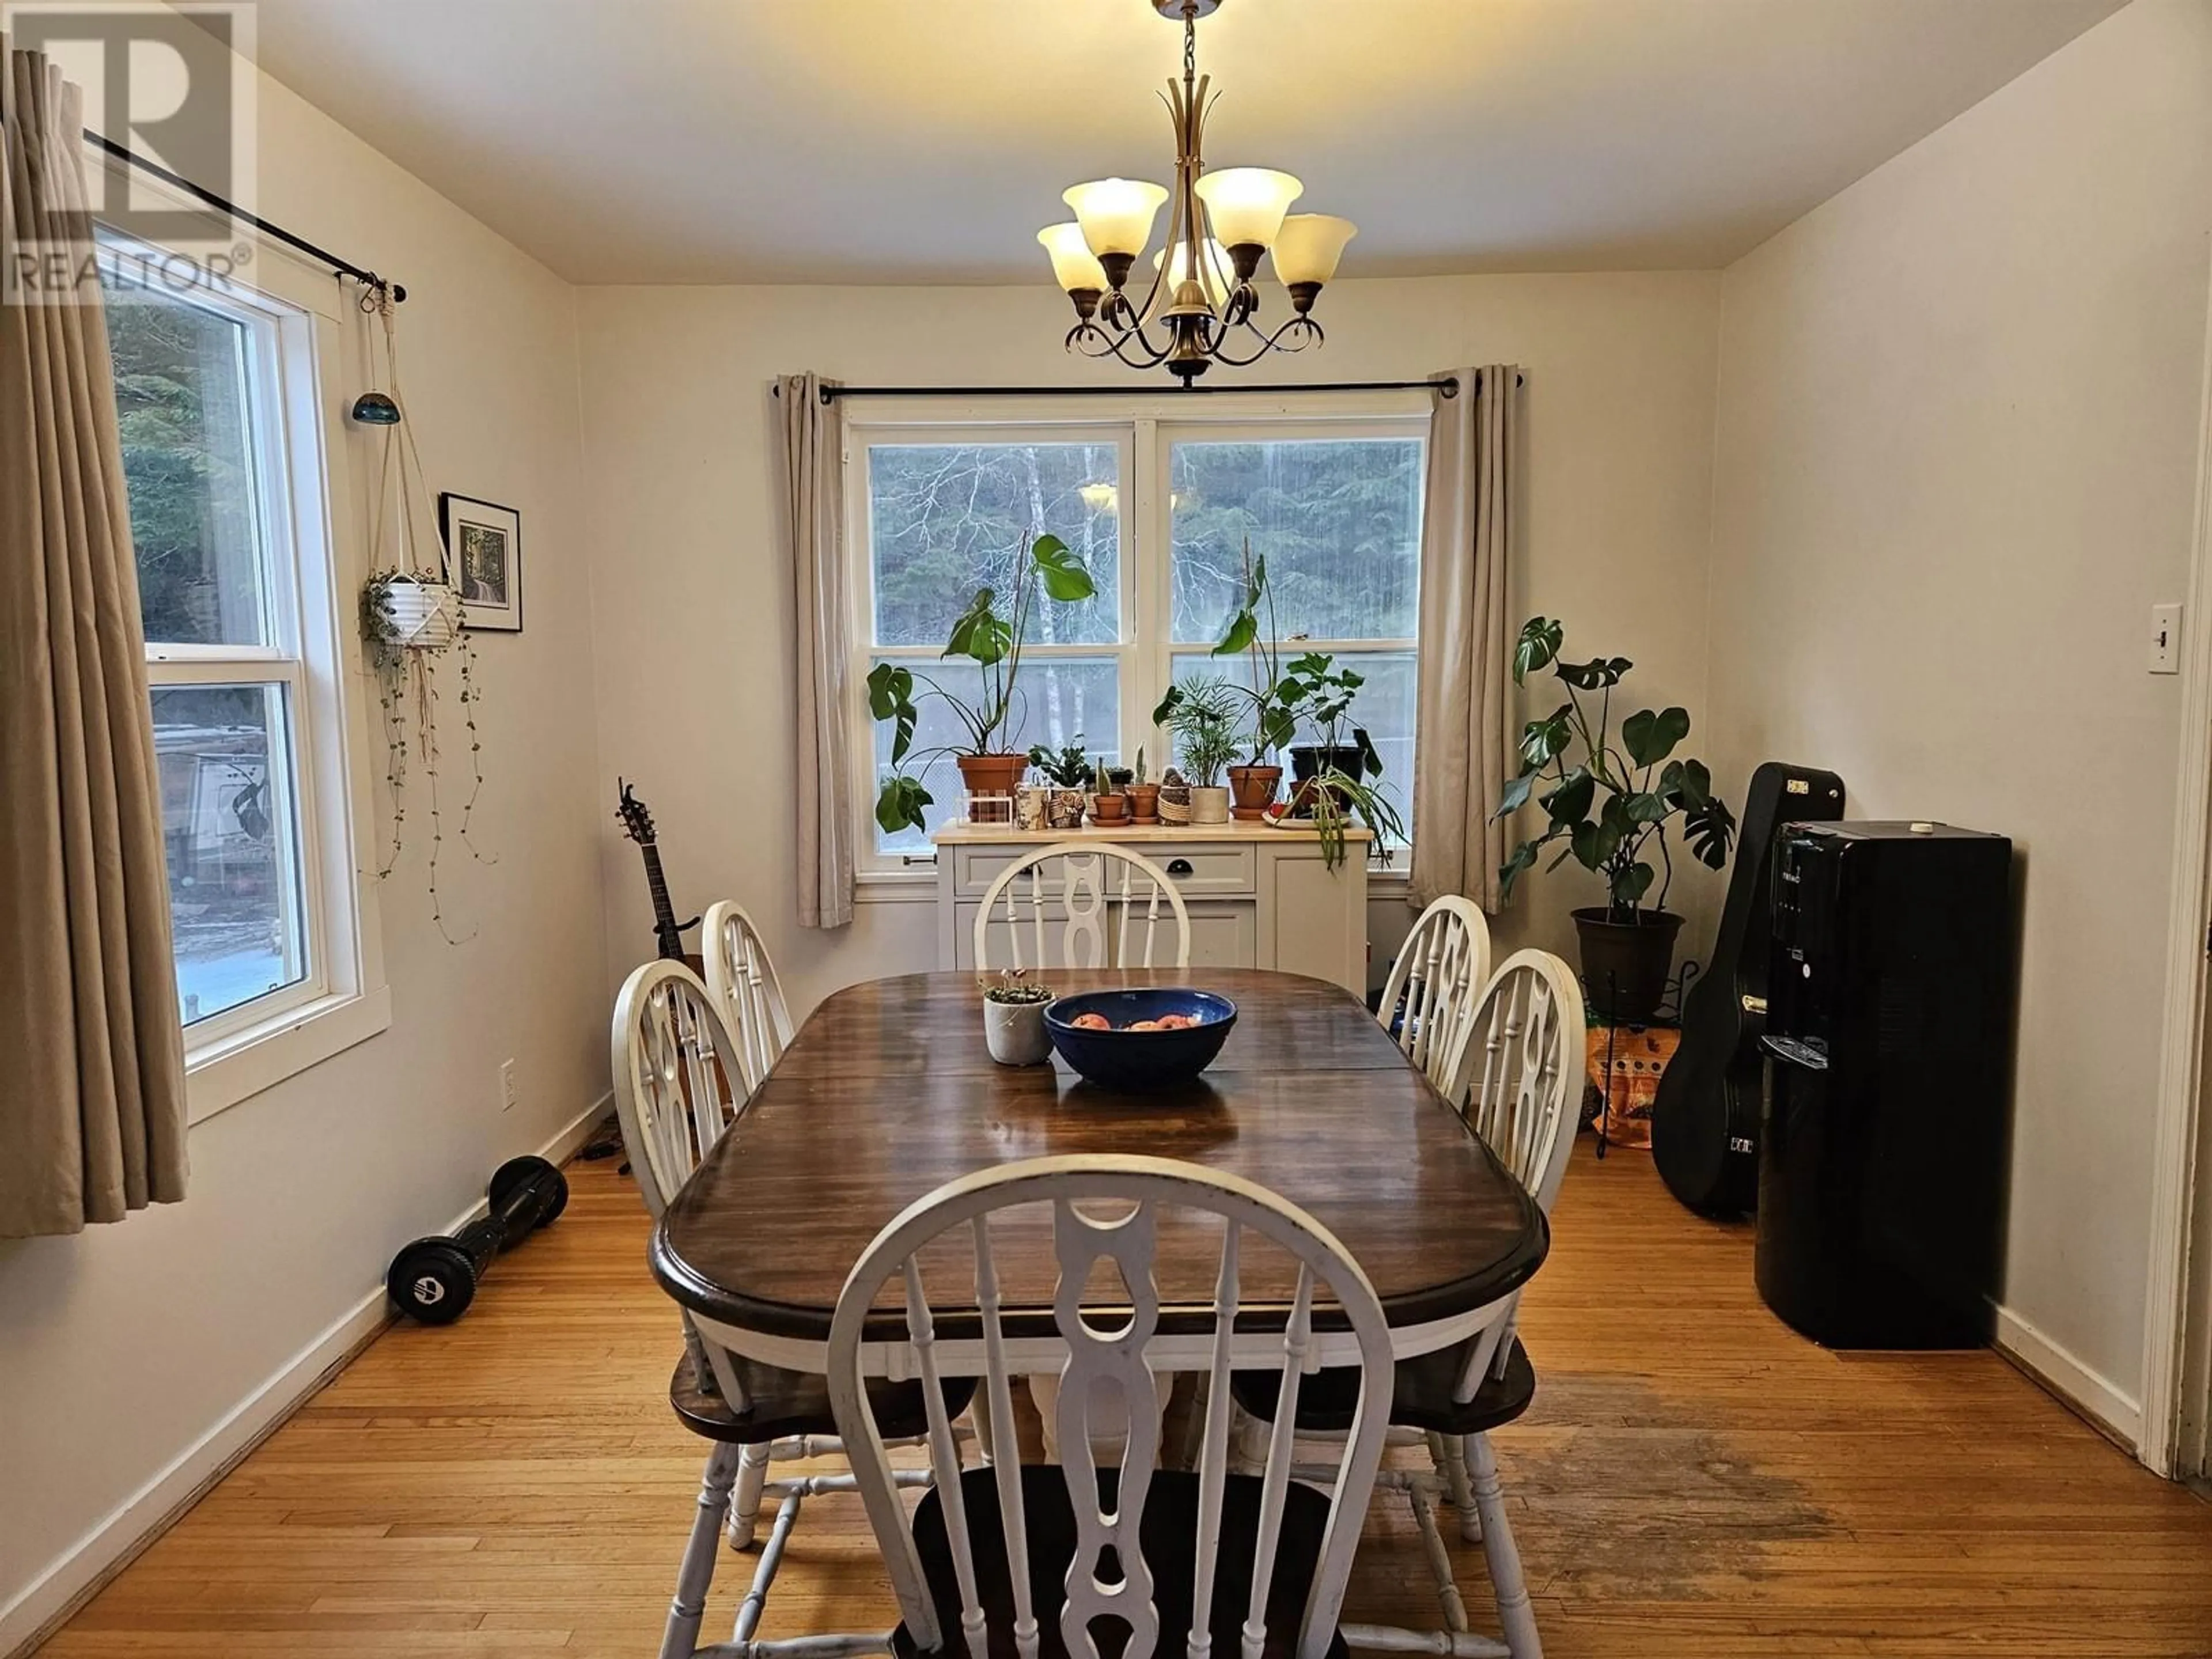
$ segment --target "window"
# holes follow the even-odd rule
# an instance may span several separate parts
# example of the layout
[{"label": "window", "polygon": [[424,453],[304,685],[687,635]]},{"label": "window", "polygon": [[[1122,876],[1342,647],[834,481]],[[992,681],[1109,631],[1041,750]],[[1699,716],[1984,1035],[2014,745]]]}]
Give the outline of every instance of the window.
[{"label": "window", "polygon": [[[1104,423],[1073,407],[998,423],[966,409],[920,422],[882,404],[848,409],[848,472],[855,568],[853,684],[881,662],[896,661],[956,694],[971,694],[976,670],[940,657],[951,624],[983,586],[1005,592],[1030,540],[1047,532],[1062,538],[1093,575],[1097,597],[1076,605],[1040,605],[1028,639],[1006,748],[1075,744],[1112,762],[1143,750],[1155,776],[1169,753],[1149,714],[1171,677],[1249,674],[1246,662],[1210,658],[1242,584],[1244,544],[1267,560],[1279,629],[1287,651],[1327,650],[1367,678],[1352,715],[1374,739],[1401,813],[1409,803],[1415,738],[1415,657],[1426,410],[1394,399],[1389,406],[1322,421],[1302,416],[1208,421],[1149,415]],[[869,773],[858,784],[873,872],[895,872],[929,854],[925,833],[884,834],[872,819],[876,793],[890,770],[890,732],[856,708]],[[948,758],[923,772],[931,830],[958,816],[962,785]],[[957,741],[959,729],[941,703],[926,701],[915,743],[918,751]]]},{"label": "window", "polygon": [[373,965],[355,881],[336,592],[317,391],[318,334],[329,320],[244,287],[175,289],[145,283],[145,252],[118,239],[102,240],[106,307],[145,636],[180,1011],[193,1079],[194,1121],[383,1024],[382,1006],[355,1012],[352,1036],[335,1028],[287,1066],[265,1054],[220,1084],[204,1084],[200,1071],[259,1041],[297,1030],[313,1016],[363,1001]]},{"label": "window", "polygon": [[1244,544],[1267,562],[1277,629],[1287,652],[1325,651],[1366,678],[1352,713],[1384,762],[1384,780],[1404,815],[1413,773],[1415,716],[1415,666],[1425,441],[1418,436],[1271,439],[1256,434],[1249,439],[1207,437],[1170,441],[1172,539],[1169,556],[1176,678],[1230,672],[1249,680],[1248,664],[1228,665],[1210,656],[1242,590]]}]

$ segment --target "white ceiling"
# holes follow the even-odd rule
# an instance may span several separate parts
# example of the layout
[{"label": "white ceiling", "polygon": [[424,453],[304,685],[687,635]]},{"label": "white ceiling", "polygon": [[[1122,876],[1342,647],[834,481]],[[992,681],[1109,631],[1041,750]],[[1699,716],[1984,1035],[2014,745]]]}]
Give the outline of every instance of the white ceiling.
[{"label": "white ceiling", "polygon": [[[1057,196],[1068,183],[1115,173],[1165,179],[1173,155],[1158,88],[1179,66],[1180,33],[1144,0],[262,0],[259,57],[273,74],[569,279],[584,283],[1048,281],[1036,228],[1066,216]],[[1275,165],[1305,180],[1304,209],[1342,213],[1361,225],[1345,276],[1511,270],[1710,268],[1727,263],[2115,11],[2122,0],[1231,0],[1200,28],[1200,64],[1223,94],[1209,131],[1208,163]]]}]

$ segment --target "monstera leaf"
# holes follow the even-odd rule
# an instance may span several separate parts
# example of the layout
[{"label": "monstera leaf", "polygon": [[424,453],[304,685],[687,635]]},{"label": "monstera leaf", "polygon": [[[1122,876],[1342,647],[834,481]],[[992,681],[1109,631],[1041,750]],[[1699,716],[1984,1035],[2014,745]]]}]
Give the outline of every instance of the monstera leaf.
[{"label": "monstera leaf", "polygon": [[906,828],[920,830],[927,826],[922,809],[934,803],[933,795],[915,778],[896,775],[884,781],[875,810],[875,819],[886,834],[895,834]]},{"label": "monstera leaf", "polygon": [[891,759],[895,765],[905,757],[915,732],[919,714],[913,701],[914,681],[910,670],[888,663],[877,665],[867,678],[870,713],[875,720],[896,720]]},{"label": "monstera leaf", "polygon": [[1540,617],[1533,617],[1523,628],[1516,643],[1513,669],[1516,685],[1524,684],[1527,675],[1547,665],[1556,658],[1563,639],[1563,623]]},{"label": "monstera leaf", "polygon": [[1657,713],[1647,708],[1626,717],[1621,726],[1621,740],[1630,759],[1639,766],[1651,766],[1664,761],[1690,730],[1691,721],[1686,710],[1674,705]]},{"label": "monstera leaf", "polygon": [[1094,578],[1076,556],[1060,538],[1049,534],[1040,537],[1031,546],[1030,559],[1049,599],[1064,603],[1075,602],[1094,598],[1097,591]]},{"label": "monstera leaf", "polygon": [[994,590],[987,586],[978,589],[969,607],[954,621],[942,656],[966,656],[987,667],[1005,659],[1013,646],[1012,623],[994,612]]}]

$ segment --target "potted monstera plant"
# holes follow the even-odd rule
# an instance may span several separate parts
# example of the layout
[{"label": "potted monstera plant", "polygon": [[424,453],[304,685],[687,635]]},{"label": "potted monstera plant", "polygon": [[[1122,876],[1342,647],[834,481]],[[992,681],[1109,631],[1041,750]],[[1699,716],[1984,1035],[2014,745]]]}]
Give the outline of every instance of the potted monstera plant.
[{"label": "potted monstera plant", "polygon": [[[958,767],[969,798],[1006,798],[1010,822],[1014,792],[1031,761],[1028,753],[1009,748],[1010,737],[1019,723],[1016,692],[1022,652],[1040,594],[1053,603],[1075,603],[1092,598],[1097,591],[1090,571],[1060,538],[1047,533],[1032,543],[1001,615],[1000,597],[992,586],[980,587],[966,610],[954,621],[942,658],[965,658],[979,669],[980,690],[973,699],[949,691],[927,675],[896,664],[878,664],[866,678],[870,712],[877,722],[894,722],[890,774],[881,785],[874,816],[886,833],[927,827],[923,810],[935,802],[920,776],[938,759],[950,757]],[[945,705],[962,728],[962,742],[918,750],[912,750],[921,705],[933,699]]]},{"label": "potted monstera plant", "polygon": [[1499,874],[1505,895],[1554,843],[1560,844],[1547,869],[1572,860],[1604,881],[1606,903],[1575,909],[1584,979],[1593,1006],[1614,1024],[1647,1024],[1663,997],[1681,917],[1664,908],[1674,871],[1668,826],[1678,820],[1690,854],[1712,869],[1725,866],[1736,829],[1732,812],[1712,791],[1709,770],[1701,761],[1674,757],[1692,724],[1684,708],[1642,708],[1620,720],[1616,737],[1610,712],[1614,692],[1633,664],[1619,656],[1570,663],[1562,658],[1564,624],[1540,616],[1528,621],[1518,638],[1512,670],[1516,686],[1547,665],[1564,688],[1566,702],[1525,726],[1519,750],[1520,772],[1504,788],[1497,816],[1508,817],[1534,799],[1547,818],[1541,833],[1516,845]]}]

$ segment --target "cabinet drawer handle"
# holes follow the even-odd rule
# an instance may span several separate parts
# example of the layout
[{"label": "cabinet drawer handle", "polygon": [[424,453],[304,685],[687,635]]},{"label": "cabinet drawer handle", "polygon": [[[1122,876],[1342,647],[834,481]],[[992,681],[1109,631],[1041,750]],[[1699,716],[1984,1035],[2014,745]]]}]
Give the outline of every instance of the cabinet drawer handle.
[{"label": "cabinet drawer handle", "polygon": [[1177,858],[1170,861],[1166,867],[1167,873],[1178,878],[1191,876],[1194,872],[1194,867],[1188,859]]}]

